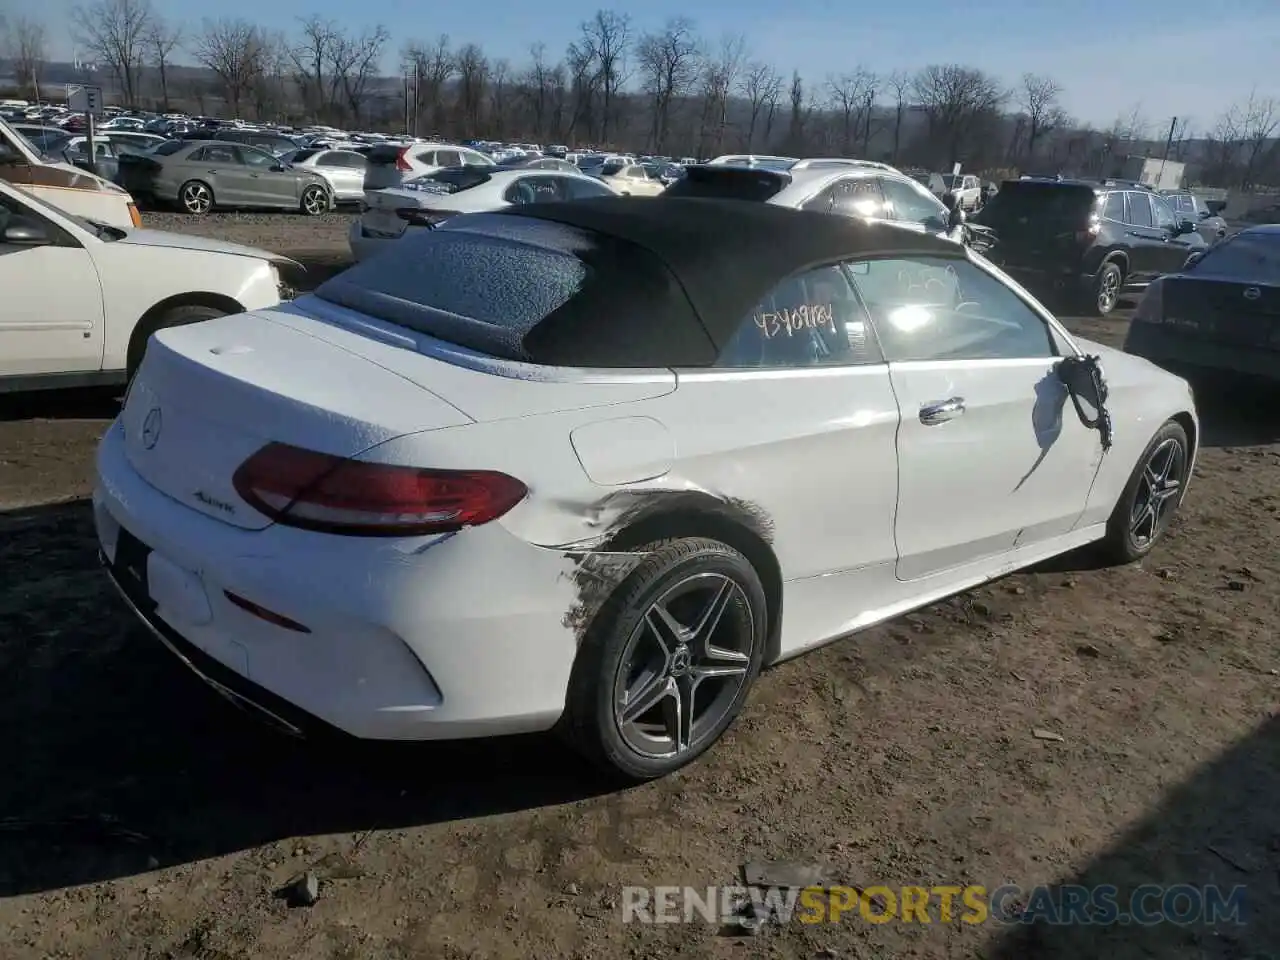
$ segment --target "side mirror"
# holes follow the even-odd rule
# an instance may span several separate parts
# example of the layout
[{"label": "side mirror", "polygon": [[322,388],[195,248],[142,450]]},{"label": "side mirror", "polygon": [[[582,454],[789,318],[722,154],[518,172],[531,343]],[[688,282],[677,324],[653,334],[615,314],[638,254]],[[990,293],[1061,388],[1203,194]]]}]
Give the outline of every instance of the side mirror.
[{"label": "side mirror", "polygon": [[1200,210],[1198,214],[1200,220],[1208,219],[1212,215],[1209,210],[1205,209],[1206,210]]},{"label": "side mirror", "polygon": [[18,216],[10,219],[0,235],[0,241],[7,245],[37,246],[50,244],[51,240],[47,233],[39,223],[23,217]]},{"label": "side mirror", "polygon": [[1178,236],[1189,234],[1197,230],[1197,226],[1193,221],[1186,219],[1180,219],[1177,223],[1175,229],[1175,235]]},{"label": "side mirror", "polygon": [[284,172],[287,168],[285,164],[281,163],[274,163],[269,169],[273,172]]}]

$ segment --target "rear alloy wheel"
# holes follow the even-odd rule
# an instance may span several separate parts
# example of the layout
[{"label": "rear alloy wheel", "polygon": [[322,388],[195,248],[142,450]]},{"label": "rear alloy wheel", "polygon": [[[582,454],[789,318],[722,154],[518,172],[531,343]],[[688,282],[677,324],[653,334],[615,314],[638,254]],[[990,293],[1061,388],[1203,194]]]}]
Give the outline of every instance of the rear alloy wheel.
[{"label": "rear alloy wheel", "polygon": [[1109,315],[1115,308],[1118,303],[1123,280],[1123,275],[1118,265],[1113,262],[1108,262],[1103,265],[1094,281],[1091,307],[1094,315],[1101,317]]},{"label": "rear alloy wheel", "polygon": [[759,577],[744,556],[721,542],[700,538],[664,541],[644,548],[651,551],[605,603],[588,630],[571,681],[565,727],[575,747],[609,773],[633,782],[659,777],[685,766],[716,742],[737,715],[763,662],[768,604]]},{"label": "rear alloy wheel", "polygon": [[318,216],[326,212],[329,208],[328,195],[322,187],[312,185],[306,188],[301,196],[300,207],[302,214],[309,216]]},{"label": "rear alloy wheel", "polygon": [[211,188],[206,184],[200,181],[189,181],[182,186],[179,192],[179,200],[182,207],[187,213],[198,216],[206,215],[213,208],[214,198]]},{"label": "rear alloy wheel", "polygon": [[1182,426],[1170,420],[1160,429],[1144,451],[1109,520],[1104,549],[1110,560],[1119,563],[1133,562],[1147,555],[1167,530],[1181,500],[1189,471],[1190,459],[1188,438]]}]

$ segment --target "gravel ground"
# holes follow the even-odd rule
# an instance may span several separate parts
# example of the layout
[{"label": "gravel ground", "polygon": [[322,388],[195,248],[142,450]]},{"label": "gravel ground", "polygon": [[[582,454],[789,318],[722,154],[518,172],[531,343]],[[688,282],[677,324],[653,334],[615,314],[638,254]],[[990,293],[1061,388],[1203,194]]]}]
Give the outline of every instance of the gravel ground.
[{"label": "gravel ground", "polygon": [[[0,726],[8,735],[0,811],[0,957],[238,960],[373,958],[943,957],[1030,958],[1260,958],[1280,950],[1280,722],[1277,718],[1280,497],[1280,422],[1252,400],[1216,392],[1205,396],[1206,448],[1181,517],[1164,543],[1140,566],[1096,570],[1085,556],[1071,556],[869,630],[764,674],[735,730],[698,765],[661,782],[621,792],[605,790],[549,739],[333,750],[285,742],[253,725],[194,681],[128,617],[98,571],[85,495],[93,444],[115,408],[109,395],[30,399],[0,407],[0,663]],[[759,858],[820,864],[851,885],[1053,883],[1247,885],[1248,926],[1004,927],[941,922],[875,925],[850,916],[837,925],[771,927],[755,938],[730,937],[706,925],[622,925],[621,886],[733,884],[742,862]],[[347,218],[231,215],[200,219],[148,216],[154,225],[215,235],[339,265]],[[273,892],[308,869],[319,879],[318,903],[292,909]],[[1084,335],[1118,343],[1126,321],[1070,322]]]}]

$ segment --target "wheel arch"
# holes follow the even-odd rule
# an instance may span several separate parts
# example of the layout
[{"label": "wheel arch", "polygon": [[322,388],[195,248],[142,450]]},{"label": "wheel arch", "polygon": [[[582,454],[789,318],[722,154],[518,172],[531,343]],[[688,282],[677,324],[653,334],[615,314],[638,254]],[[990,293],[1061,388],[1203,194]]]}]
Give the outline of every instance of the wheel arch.
[{"label": "wheel arch", "polygon": [[643,497],[619,519],[597,551],[603,553],[627,553],[649,543],[678,538],[703,537],[720,541],[742,554],[756,571],[765,592],[767,625],[764,661],[766,665],[777,659],[780,650],[783,580],[780,565],[772,545],[773,527],[772,518],[756,505],[736,498],[715,496],[709,493],[692,491],[653,493]]},{"label": "wheel arch", "polygon": [[1189,466],[1194,463],[1198,452],[1199,438],[1199,429],[1195,418],[1189,411],[1180,411],[1169,418],[1180,426],[1186,433],[1189,445],[1188,458]]},{"label": "wheel arch", "polygon": [[205,306],[226,311],[230,314],[245,312],[245,307],[233,298],[224,294],[196,291],[179,293],[164,299],[151,306],[139,319],[131,332],[126,350],[128,368],[132,370],[132,360],[136,357],[139,350],[156,328],[156,324],[169,311],[176,308],[190,306]]}]

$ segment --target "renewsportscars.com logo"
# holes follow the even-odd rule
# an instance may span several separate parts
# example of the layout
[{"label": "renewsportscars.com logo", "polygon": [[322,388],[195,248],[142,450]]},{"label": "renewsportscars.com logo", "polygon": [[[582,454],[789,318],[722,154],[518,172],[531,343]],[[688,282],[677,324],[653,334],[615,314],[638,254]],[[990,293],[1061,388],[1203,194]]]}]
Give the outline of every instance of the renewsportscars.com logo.
[{"label": "renewsportscars.com logo", "polygon": [[677,887],[624,887],[621,906],[623,923],[688,923],[733,924],[746,918],[783,924],[795,921],[806,924],[850,922],[888,923],[1100,925],[1209,924],[1245,924],[1246,890],[1245,886],[1142,885],[1124,894],[1114,885],[1083,886],[1075,885],[1021,887],[1009,884],[993,888],[976,885],[821,887],[792,888],[744,886]]}]

